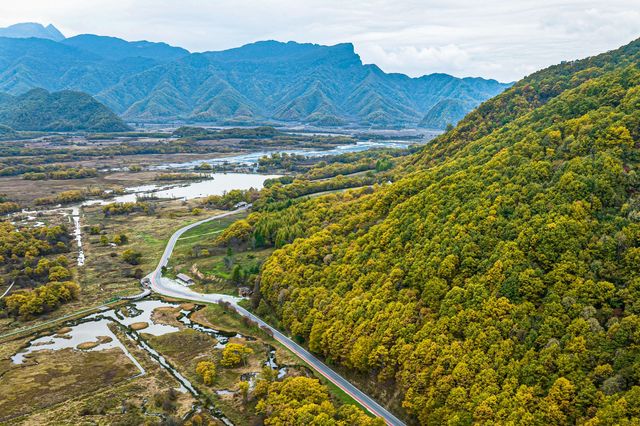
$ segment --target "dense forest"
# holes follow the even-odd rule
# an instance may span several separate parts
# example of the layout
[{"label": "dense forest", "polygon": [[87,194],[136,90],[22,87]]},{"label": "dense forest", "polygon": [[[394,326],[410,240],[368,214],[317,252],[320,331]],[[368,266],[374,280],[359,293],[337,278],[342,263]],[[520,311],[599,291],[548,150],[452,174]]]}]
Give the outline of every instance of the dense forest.
[{"label": "dense forest", "polygon": [[8,284],[14,282],[17,290],[0,300],[0,318],[10,315],[15,317],[28,318],[54,310],[61,304],[78,298],[80,290],[78,284],[72,281],[72,272],[68,269],[69,261],[65,255],[70,249],[70,240],[68,230],[62,226],[45,226],[33,228],[16,228],[9,222],[0,222],[0,284]]},{"label": "dense forest", "polygon": [[640,197],[638,176],[640,127],[640,40],[611,52],[579,61],[568,62],[537,72],[469,114],[458,126],[392,168],[393,181],[346,193],[272,204],[247,218],[257,243],[279,247],[263,266],[254,305],[261,312],[274,312],[286,329],[327,360],[380,383],[388,399],[398,390],[409,420],[421,424],[630,424],[640,421]]},{"label": "dense forest", "polygon": [[79,131],[102,132],[122,132],[130,129],[121,119],[105,106],[86,93],[71,91],[65,91],[50,93],[43,89],[34,89],[17,96],[13,96],[6,94],[0,94],[0,124],[14,130],[33,131]]},{"label": "dense forest", "polygon": [[255,410],[264,417],[264,425],[315,425],[338,426],[384,426],[382,419],[369,417],[354,405],[344,404],[338,407],[332,402],[327,388],[319,383],[317,379],[301,377],[288,377],[282,381],[275,381],[259,380],[256,385],[255,396],[259,399]]}]

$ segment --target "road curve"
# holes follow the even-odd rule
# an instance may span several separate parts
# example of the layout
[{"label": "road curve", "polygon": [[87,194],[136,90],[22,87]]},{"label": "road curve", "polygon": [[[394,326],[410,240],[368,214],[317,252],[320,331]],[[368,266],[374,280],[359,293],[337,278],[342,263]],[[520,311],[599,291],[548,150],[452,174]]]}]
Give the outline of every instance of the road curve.
[{"label": "road curve", "polygon": [[153,291],[166,296],[190,300],[199,302],[212,303],[228,302],[239,314],[250,319],[263,328],[270,330],[274,338],[302,359],[323,376],[341,389],[373,414],[383,419],[388,425],[397,426],[404,426],[404,423],[370,397],[326,365],[298,344],[238,304],[241,299],[233,296],[217,294],[202,294],[162,277],[162,267],[166,265],[180,236],[189,230],[206,222],[236,214],[251,207],[247,206],[242,208],[207,218],[184,227],[175,232],[171,237],[156,269],[148,277]]},{"label": "road curve", "polygon": [[0,299],[7,295],[10,291],[14,285],[15,283],[15,281],[13,281],[5,291],[1,296],[0,294]]}]

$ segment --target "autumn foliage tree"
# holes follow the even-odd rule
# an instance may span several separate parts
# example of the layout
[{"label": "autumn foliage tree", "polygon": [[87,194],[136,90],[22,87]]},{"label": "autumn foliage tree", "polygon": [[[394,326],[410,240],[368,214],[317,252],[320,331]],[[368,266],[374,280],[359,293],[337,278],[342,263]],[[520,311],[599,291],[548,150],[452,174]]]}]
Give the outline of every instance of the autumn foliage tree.
[{"label": "autumn foliage tree", "polygon": [[214,361],[202,361],[197,364],[196,372],[202,379],[204,384],[209,386],[213,384],[217,376],[217,367]]},{"label": "autumn foliage tree", "polygon": [[420,424],[632,424],[640,419],[640,339],[640,199],[638,192],[640,124],[640,40],[616,51],[536,72],[471,113],[455,128],[404,160],[394,160],[395,183],[375,186],[370,192],[356,192],[285,203],[273,196],[276,208],[263,208],[254,225],[254,240],[279,247],[263,266],[260,279],[261,309],[271,309],[291,333],[308,343],[310,349],[328,359],[400,392],[406,413]]},{"label": "autumn foliage tree", "polygon": [[279,382],[263,382],[262,386],[256,387],[256,396],[258,400],[256,407],[256,412],[264,416],[264,425],[296,425],[319,424],[331,426],[381,426],[385,424],[382,419],[370,417],[353,405],[346,405],[338,406],[331,401],[327,388],[316,379],[304,377],[291,377]]},{"label": "autumn foliage tree", "polygon": [[80,287],[77,283],[70,281],[64,282],[52,282],[36,288],[32,290],[19,290],[5,297],[3,301],[9,314],[15,317],[20,317],[24,319],[29,319],[35,316],[55,310],[61,304],[77,299],[80,292]]},{"label": "autumn foliage tree", "polygon": [[222,352],[222,357],[220,361],[221,366],[230,368],[235,367],[242,365],[246,365],[247,359],[249,355],[253,354],[253,350],[245,345],[237,343],[228,343],[225,347]]}]

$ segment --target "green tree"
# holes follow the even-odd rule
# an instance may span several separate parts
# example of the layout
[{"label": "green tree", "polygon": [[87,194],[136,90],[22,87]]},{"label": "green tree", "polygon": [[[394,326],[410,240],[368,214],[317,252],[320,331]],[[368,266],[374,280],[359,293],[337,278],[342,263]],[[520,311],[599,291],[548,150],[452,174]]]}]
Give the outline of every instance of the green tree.
[{"label": "green tree", "polygon": [[241,266],[236,264],[233,268],[231,276],[231,280],[235,285],[241,284],[244,278],[243,270]]},{"label": "green tree", "polygon": [[131,249],[124,250],[121,256],[124,261],[132,265],[137,265],[139,264],[142,257],[142,253],[135,251]]}]

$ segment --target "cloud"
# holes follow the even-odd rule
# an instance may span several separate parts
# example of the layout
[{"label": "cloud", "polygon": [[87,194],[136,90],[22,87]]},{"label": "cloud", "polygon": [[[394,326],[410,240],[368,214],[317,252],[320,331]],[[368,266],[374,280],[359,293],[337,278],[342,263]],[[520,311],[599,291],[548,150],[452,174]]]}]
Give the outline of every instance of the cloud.
[{"label": "cloud", "polygon": [[452,44],[442,46],[430,47],[402,46],[395,48],[388,49],[376,44],[365,44],[363,48],[359,49],[361,54],[368,59],[371,63],[384,64],[388,68],[394,70],[402,70],[406,73],[416,75],[422,73],[426,70],[440,70],[459,71],[464,69],[468,66],[471,57],[468,52],[456,45]]},{"label": "cloud", "polygon": [[0,25],[29,21],[55,24],[66,34],[92,33],[116,36],[131,40],[165,41],[195,51],[220,50],[263,39],[290,40],[328,44],[352,42],[365,63],[375,63],[387,72],[401,72],[416,76],[437,72],[445,72],[460,76],[480,76],[510,81],[560,61],[579,58],[615,48],[640,36],[640,0],[608,0],[606,4],[599,0],[520,0],[508,2],[500,0],[174,0],[22,0],[18,2],[0,1]]}]

